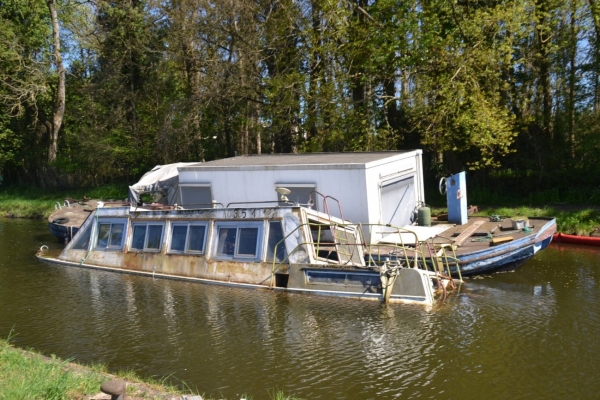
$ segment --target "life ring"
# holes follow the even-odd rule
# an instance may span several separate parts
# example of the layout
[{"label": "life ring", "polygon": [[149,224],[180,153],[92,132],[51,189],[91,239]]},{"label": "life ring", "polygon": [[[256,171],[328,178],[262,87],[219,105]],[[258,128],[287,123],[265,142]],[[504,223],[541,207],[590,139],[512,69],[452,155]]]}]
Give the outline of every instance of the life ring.
[{"label": "life ring", "polygon": [[53,224],[57,224],[60,225],[65,224],[69,222],[69,218],[67,217],[60,217],[62,218],[57,218],[52,221]]},{"label": "life ring", "polygon": [[439,191],[441,195],[445,195],[447,191],[446,179],[447,178],[443,177],[440,179],[439,186]]}]

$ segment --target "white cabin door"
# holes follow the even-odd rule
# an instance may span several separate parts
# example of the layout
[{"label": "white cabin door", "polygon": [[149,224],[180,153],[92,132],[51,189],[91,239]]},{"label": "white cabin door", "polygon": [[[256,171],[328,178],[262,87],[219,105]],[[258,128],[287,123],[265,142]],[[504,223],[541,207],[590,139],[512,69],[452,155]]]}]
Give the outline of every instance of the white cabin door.
[{"label": "white cabin door", "polygon": [[411,216],[416,206],[415,181],[414,176],[409,176],[411,177],[382,182],[380,190],[381,208],[382,223],[400,227],[411,224]]}]

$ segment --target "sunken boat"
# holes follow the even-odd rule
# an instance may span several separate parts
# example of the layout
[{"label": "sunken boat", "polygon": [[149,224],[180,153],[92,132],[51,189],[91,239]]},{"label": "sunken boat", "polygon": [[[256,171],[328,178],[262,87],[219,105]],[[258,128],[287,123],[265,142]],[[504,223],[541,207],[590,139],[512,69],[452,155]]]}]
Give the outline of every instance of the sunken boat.
[{"label": "sunken boat", "polygon": [[[444,298],[461,284],[463,276],[514,269],[548,245],[557,226],[554,218],[529,218],[519,221],[497,221],[486,218],[467,218],[464,172],[445,179],[449,213],[446,221],[432,220],[425,205],[421,150],[399,152],[331,153],[242,156],[202,163],[188,163],[177,166],[177,185],[175,189],[149,185],[131,189],[130,204],[122,207],[98,207],[91,212],[76,234],[57,257],[38,253],[40,260],[55,264],[243,287],[431,305]],[[156,202],[141,203],[139,195],[154,190]]]}]

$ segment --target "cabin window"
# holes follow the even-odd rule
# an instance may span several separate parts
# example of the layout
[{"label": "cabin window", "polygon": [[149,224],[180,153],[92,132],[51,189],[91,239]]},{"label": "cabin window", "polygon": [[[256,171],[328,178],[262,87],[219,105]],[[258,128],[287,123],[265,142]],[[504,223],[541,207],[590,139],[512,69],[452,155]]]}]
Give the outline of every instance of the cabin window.
[{"label": "cabin window", "polygon": [[269,229],[267,249],[267,254],[266,261],[273,262],[273,261],[280,262],[287,261],[287,254],[284,239],[283,231],[281,221],[270,221],[269,224]]},{"label": "cabin window", "polygon": [[123,241],[125,229],[125,220],[99,220],[98,225],[98,238],[96,244],[96,249],[113,250],[121,250],[123,247]]},{"label": "cabin window", "polygon": [[319,271],[310,270],[305,272],[306,280],[308,284],[340,285],[358,287],[369,287],[378,286],[380,283],[380,275],[364,273],[345,272]]},{"label": "cabin window", "polygon": [[333,231],[335,235],[335,241],[337,249],[339,261],[343,263],[351,263],[357,265],[364,265],[364,261],[359,240],[358,239],[358,231],[349,227],[333,226]]},{"label": "cabin window", "polygon": [[312,284],[327,284],[344,285],[346,281],[346,273],[342,272],[330,272],[310,271],[306,271],[306,275],[307,283]]},{"label": "cabin window", "polygon": [[[350,263],[354,265],[363,265],[364,263],[361,247],[358,243],[360,243],[359,232],[354,225],[325,224],[313,218],[309,218],[312,239],[318,250],[317,257],[331,260],[335,260],[345,264]],[[335,250],[332,249],[335,244]]]},{"label": "cabin window", "polygon": [[182,206],[188,208],[208,208],[212,207],[212,193],[210,185],[180,185],[180,189]]},{"label": "cabin window", "polygon": [[217,236],[215,254],[216,258],[249,260],[258,261],[260,258],[260,249],[262,230],[262,223],[257,222],[253,223],[217,223],[215,229]]},{"label": "cabin window", "polygon": [[155,252],[160,251],[162,242],[162,236],[164,223],[133,223],[133,230],[131,246],[131,250],[144,251],[153,251]]},{"label": "cabin window", "polygon": [[281,187],[286,188],[290,190],[290,194],[286,195],[289,201],[297,204],[308,205],[312,195],[313,204],[312,209],[319,210],[320,203],[322,203],[322,199],[318,198],[315,193],[310,193],[316,190],[316,186],[313,184],[306,184],[278,183],[275,187]]},{"label": "cabin window", "polygon": [[86,250],[89,248],[89,244],[91,233],[91,228],[94,224],[91,224],[87,226],[83,232],[78,232],[76,236],[77,240],[75,242],[72,247],[72,249],[77,250]]},{"label": "cabin window", "polygon": [[207,223],[172,223],[171,236],[171,241],[169,251],[173,253],[193,253],[204,254],[207,227]]}]

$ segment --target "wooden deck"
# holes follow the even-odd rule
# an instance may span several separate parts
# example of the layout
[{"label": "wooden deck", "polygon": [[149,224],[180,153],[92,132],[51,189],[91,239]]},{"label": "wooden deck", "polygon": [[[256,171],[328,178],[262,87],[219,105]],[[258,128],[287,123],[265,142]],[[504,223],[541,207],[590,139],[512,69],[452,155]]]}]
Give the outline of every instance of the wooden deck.
[{"label": "wooden deck", "polygon": [[77,228],[77,230],[93,210],[94,211],[97,207],[97,200],[92,200],[84,204],[74,203],[53,211],[48,218],[48,223],[58,223],[63,226]]},{"label": "wooden deck", "polygon": [[55,209],[48,218],[50,230],[59,240],[65,239],[70,240],[91,213],[102,203],[102,207],[120,207],[129,205],[129,202],[115,201],[106,202],[97,200],[88,200],[84,202],[72,202],[67,204],[67,202],[59,208]]},{"label": "wooden deck", "polygon": [[[452,243],[457,246],[456,251],[458,255],[486,249],[503,243],[507,243],[528,237],[533,240],[543,227],[552,218],[527,218],[526,223],[527,229],[514,229],[512,225],[512,220],[508,218],[501,221],[491,221],[489,217],[470,217],[466,225],[456,225],[447,230],[434,239],[436,243]],[[434,219],[431,224],[442,223],[435,220]]]},{"label": "wooden deck", "polygon": [[[417,256],[411,251],[412,245],[405,241],[405,255],[410,259],[417,257],[440,257],[451,260],[455,254],[459,261],[460,273],[464,276],[485,274],[502,271],[508,271],[517,268],[549,244],[556,229],[556,222],[554,218],[527,218],[526,229],[514,229],[511,218],[498,221],[493,221],[488,217],[471,217],[465,225],[449,225],[447,221],[432,221],[432,225],[439,225],[441,232],[427,238],[419,236],[422,243]],[[385,254],[394,254],[398,249],[386,247],[392,245],[392,239],[384,238],[376,247],[369,250],[371,254]],[[419,227],[404,227],[419,233],[426,233],[426,229]],[[458,270],[449,262],[453,274],[458,274]],[[445,243],[445,251],[440,250]],[[402,234],[405,238],[411,236]]]}]

